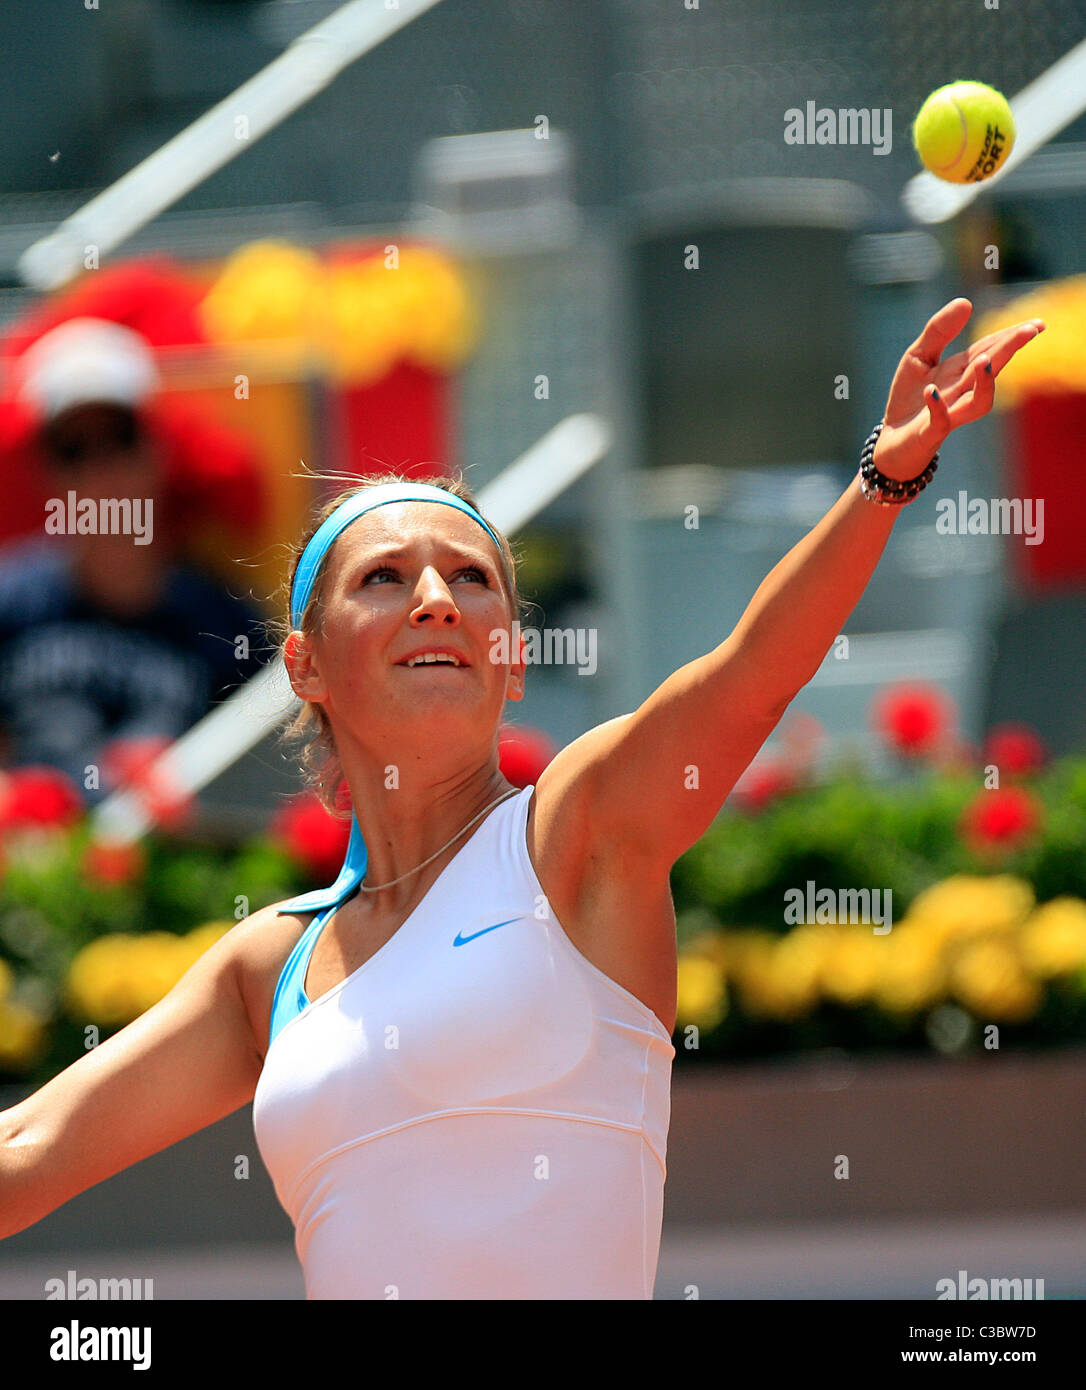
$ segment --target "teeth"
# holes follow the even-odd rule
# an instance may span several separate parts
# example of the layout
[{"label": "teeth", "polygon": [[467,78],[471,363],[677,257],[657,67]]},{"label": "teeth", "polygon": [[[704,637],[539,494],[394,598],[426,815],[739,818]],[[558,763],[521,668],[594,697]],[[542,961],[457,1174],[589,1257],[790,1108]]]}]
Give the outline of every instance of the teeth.
[{"label": "teeth", "polygon": [[408,663],[409,666],[414,666],[418,664],[430,664],[438,662],[460,666],[460,662],[455,658],[444,654],[430,653],[425,654],[425,655],[411,659]]}]

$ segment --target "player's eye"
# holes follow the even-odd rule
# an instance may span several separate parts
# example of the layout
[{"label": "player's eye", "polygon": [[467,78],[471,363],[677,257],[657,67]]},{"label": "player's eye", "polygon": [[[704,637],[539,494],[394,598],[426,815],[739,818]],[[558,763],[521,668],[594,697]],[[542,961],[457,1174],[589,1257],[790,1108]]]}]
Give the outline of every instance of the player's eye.
[{"label": "player's eye", "polygon": [[[388,565],[381,565],[372,569],[365,574],[362,583],[366,584],[376,575],[387,574],[395,578],[399,576],[397,571]],[[478,577],[488,588],[490,583],[489,577],[484,569],[477,565],[471,565],[459,572],[463,574],[472,574]]]}]

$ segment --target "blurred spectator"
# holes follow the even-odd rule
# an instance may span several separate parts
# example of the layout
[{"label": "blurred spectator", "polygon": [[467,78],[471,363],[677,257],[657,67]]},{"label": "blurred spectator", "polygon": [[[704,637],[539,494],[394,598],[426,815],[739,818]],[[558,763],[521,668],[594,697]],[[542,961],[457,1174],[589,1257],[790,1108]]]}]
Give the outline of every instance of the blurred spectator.
[{"label": "blurred spectator", "polygon": [[[91,804],[110,790],[104,769],[115,764],[107,748],[118,741],[177,738],[213,705],[255,672],[257,611],[178,559],[158,507],[165,486],[162,460],[141,412],[159,384],[154,358],[144,339],[120,324],[86,318],[69,320],[40,338],[20,358],[20,394],[36,413],[38,446],[50,493],[40,536],[0,546],[0,765],[49,764],[69,774]],[[98,788],[84,775],[89,765],[98,767]],[[107,513],[104,499],[120,504]]]}]

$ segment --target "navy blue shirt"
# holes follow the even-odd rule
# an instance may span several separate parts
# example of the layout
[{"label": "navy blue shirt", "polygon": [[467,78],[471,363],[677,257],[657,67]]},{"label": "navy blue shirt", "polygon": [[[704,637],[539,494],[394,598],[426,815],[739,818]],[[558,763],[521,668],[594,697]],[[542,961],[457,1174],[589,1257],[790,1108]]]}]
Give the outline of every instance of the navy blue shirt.
[{"label": "navy blue shirt", "polygon": [[[105,612],[76,590],[72,547],[35,538],[6,544],[0,551],[0,760],[9,767],[34,763],[50,765],[68,773],[89,803],[108,793],[99,760],[104,745],[116,738],[156,736],[178,737],[258,669],[257,610],[192,569],[171,567],[159,598],[148,612],[124,617]],[[86,789],[84,773],[89,764],[99,765],[99,790]],[[249,656],[235,658],[235,643],[240,636],[248,637]]]}]

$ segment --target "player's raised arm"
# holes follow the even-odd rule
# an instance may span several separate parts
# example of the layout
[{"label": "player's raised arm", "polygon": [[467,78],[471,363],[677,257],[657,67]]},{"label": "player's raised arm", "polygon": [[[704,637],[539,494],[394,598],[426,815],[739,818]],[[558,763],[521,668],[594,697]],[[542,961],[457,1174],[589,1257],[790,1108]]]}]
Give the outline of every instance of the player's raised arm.
[{"label": "player's raised arm", "polygon": [[239,982],[238,951],[244,939],[258,927],[259,912],[217,941],[195,962],[167,995],[133,1022],[83,1056],[18,1105],[0,1112],[0,1239],[27,1228],[82,1191],[224,1117],[252,1099],[261,1066]]},{"label": "player's raised arm", "polygon": [[[577,785],[589,823],[602,839],[628,847],[646,867],[667,868],[699,839],[793,698],[813,676],[861,596],[880,557],[900,507],[875,503],[863,494],[857,476],[824,518],[768,573],[733,632],[719,646],[674,672],[636,711],[588,732],[555,758],[553,778]],[[890,483],[919,478],[951,430],[980,417],[992,407],[995,377],[1014,353],[1044,328],[1037,319],[991,335],[940,363],[940,354],[964,326],[972,310],[968,300],[958,298],[943,306],[905,353],[894,378],[872,462]]]}]

